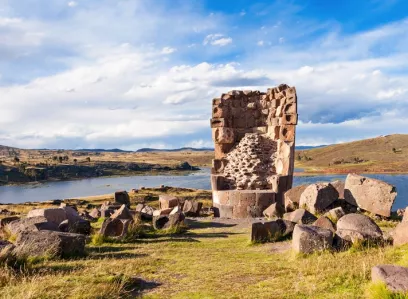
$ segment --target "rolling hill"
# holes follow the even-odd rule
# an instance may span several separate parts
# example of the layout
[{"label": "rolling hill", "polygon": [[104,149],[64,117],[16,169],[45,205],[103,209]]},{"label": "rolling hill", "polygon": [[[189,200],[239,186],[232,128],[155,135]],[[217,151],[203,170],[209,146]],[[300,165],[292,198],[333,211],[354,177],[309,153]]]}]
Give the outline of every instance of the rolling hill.
[{"label": "rolling hill", "polygon": [[306,171],[318,171],[339,173],[355,171],[356,172],[408,172],[408,135],[404,134],[395,134],[352,142],[332,145],[320,148],[298,151],[296,153],[296,166],[305,168]]}]

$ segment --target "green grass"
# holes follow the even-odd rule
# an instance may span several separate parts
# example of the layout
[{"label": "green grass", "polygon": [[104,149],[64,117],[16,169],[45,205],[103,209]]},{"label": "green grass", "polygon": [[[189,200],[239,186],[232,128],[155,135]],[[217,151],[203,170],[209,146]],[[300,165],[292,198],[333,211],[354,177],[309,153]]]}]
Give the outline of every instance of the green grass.
[{"label": "green grass", "polygon": [[374,299],[408,299],[408,293],[394,293],[390,291],[389,291],[384,283],[371,283],[368,287],[366,292],[366,296],[369,298]]},{"label": "green grass", "polygon": [[130,298],[142,290],[132,285],[132,277],[139,277],[147,281],[155,282],[155,286],[142,291],[142,298],[354,298],[369,297],[371,268],[377,264],[390,263],[408,265],[408,247],[395,248],[389,247],[368,248],[338,253],[325,252],[309,256],[296,256],[290,249],[282,252],[274,249],[280,244],[290,248],[290,242],[249,245],[249,230],[230,227],[190,229],[183,234],[157,234],[153,237],[141,238],[129,243],[98,243],[87,245],[88,257],[73,260],[41,261],[31,265],[30,271],[14,272],[5,272],[0,275],[0,298],[111,298]]}]

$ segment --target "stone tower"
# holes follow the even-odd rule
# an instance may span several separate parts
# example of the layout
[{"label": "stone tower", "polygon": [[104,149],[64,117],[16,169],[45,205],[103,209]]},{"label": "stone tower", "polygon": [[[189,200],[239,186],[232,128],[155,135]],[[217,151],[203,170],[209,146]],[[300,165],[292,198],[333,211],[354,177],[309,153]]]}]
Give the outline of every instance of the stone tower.
[{"label": "stone tower", "polygon": [[276,202],[283,205],[283,193],[292,187],[294,164],[295,142],[295,129],[298,118],[296,89],[283,83],[277,87],[268,89],[266,93],[255,91],[231,91],[213,100],[211,125],[213,138],[215,145],[215,159],[213,160],[211,180],[213,195],[213,202],[216,216],[234,218],[261,217],[263,211],[271,204]]}]

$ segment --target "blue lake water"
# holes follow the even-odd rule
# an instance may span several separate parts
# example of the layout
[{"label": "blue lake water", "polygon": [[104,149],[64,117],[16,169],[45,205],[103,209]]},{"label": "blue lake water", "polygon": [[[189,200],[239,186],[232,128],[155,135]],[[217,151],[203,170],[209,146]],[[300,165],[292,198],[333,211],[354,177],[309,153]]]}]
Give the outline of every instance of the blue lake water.
[{"label": "blue lake water", "polygon": [[[148,187],[157,187],[161,185],[201,189],[211,189],[210,184],[210,168],[203,168],[202,170],[191,174],[179,176],[170,175],[150,176],[110,177],[104,177],[87,179],[70,181],[50,182],[38,184],[11,186],[0,186],[0,203],[19,203],[31,201],[41,201],[70,198],[95,195],[101,195],[114,192],[118,190],[129,190],[133,188]],[[381,174],[366,174],[366,176],[382,180],[387,182],[396,186],[398,195],[393,207],[394,210],[408,206],[408,175],[402,174],[395,175]],[[306,184],[321,181],[345,180],[346,175],[320,175],[316,176],[299,176],[294,178],[294,185]]]}]

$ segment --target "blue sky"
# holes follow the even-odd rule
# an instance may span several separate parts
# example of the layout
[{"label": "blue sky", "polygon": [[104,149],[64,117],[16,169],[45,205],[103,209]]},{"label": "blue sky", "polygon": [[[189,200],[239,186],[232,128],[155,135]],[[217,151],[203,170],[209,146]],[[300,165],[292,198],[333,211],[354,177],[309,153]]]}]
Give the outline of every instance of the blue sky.
[{"label": "blue sky", "polygon": [[110,148],[137,149],[143,147],[173,148],[185,146],[212,147],[210,125],[211,99],[231,89],[264,90],[283,82],[297,87],[299,105],[298,145],[332,144],[395,133],[408,133],[408,2],[403,0],[329,1],[318,0],[288,1],[143,0],[137,1],[89,0],[18,0],[0,0],[0,144],[28,148]]}]

